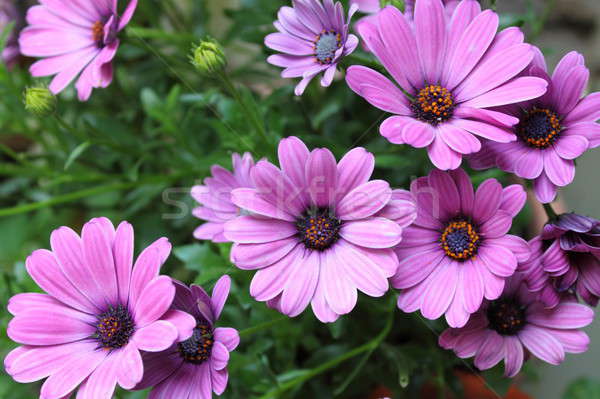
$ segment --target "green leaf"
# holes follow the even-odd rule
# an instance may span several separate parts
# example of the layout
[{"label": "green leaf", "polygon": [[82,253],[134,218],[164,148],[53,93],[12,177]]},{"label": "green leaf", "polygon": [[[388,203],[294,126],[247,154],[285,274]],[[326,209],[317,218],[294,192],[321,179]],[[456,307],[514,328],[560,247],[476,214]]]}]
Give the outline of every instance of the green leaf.
[{"label": "green leaf", "polygon": [[86,141],[77,146],[70,154],[67,159],[65,163],[64,168],[65,171],[69,169],[73,162],[86,151],[85,150],[92,144],[88,141]]},{"label": "green leaf", "polygon": [[587,378],[581,378],[572,382],[567,388],[562,398],[565,399],[600,399],[600,382]]}]

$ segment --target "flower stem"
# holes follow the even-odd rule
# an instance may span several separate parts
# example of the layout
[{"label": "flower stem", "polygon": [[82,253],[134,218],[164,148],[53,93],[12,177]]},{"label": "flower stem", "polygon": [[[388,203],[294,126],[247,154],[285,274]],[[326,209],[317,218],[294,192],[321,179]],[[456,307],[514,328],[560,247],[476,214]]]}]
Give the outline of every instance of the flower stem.
[{"label": "flower stem", "polygon": [[266,399],[279,398],[282,394],[298,385],[303,383],[320,374],[321,374],[343,362],[361,354],[375,350],[387,336],[391,330],[394,318],[394,311],[391,310],[386,324],[380,333],[370,341],[343,354],[317,367],[307,371],[306,373],[286,382],[262,395],[259,399]]},{"label": "flower stem", "polygon": [[216,74],[226,90],[240,106],[246,117],[255,130],[262,138],[269,149],[271,145],[264,121],[255,107],[249,104],[242,94],[235,86],[225,71]]},{"label": "flower stem", "polygon": [[282,321],[289,319],[290,318],[286,316],[283,316],[276,318],[256,325],[239,331],[240,338],[242,336],[249,335],[268,328]]},{"label": "flower stem", "polygon": [[551,220],[556,219],[558,216],[552,207],[549,203],[544,203],[543,206],[546,213],[550,221]]}]

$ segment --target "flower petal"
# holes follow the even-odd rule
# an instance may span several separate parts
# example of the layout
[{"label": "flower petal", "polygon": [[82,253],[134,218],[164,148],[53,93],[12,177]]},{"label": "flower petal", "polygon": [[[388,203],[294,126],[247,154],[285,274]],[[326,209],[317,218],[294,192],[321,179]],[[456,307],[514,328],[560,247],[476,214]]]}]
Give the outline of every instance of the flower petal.
[{"label": "flower petal", "polygon": [[258,244],[271,242],[287,238],[298,233],[294,223],[273,219],[261,219],[257,217],[249,216],[241,216],[230,221],[225,224],[225,235],[227,239],[236,243],[249,244]]},{"label": "flower petal", "polygon": [[294,317],[302,313],[311,301],[313,297],[319,277],[319,271],[320,265],[319,252],[315,251],[305,252],[304,258],[299,261],[294,267],[283,291],[281,301],[281,312],[291,317]]},{"label": "flower petal", "polygon": [[367,218],[373,215],[382,209],[389,201],[392,195],[392,191],[388,183],[382,180],[372,180],[355,188],[339,201],[336,211],[338,217],[344,220],[355,220]]},{"label": "flower petal", "polygon": [[527,325],[523,330],[518,333],[519,338],[523,344],[533,355],[546,362],[555,365],[561,364],[565,357],[564,349],[558,340],[552,336],[548,330],[532,325]]},{"label": "flower petal", "polygon": [[166,321],[158,320],[136,331],[130,340],[141,350],[152,352],[157,352],[162,351],[170,347],[178,338],[178,332],[174,325]]}]

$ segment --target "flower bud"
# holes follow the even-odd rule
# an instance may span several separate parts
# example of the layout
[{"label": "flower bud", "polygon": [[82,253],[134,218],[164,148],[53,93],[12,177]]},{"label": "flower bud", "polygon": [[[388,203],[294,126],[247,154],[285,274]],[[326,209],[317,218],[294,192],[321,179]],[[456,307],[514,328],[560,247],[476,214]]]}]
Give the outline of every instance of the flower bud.
[{"label": "flower bud", "polygon": [[227,63],[225,55],[220,44],[213,39],[208,39],[200,42],[200,44],[194,47],[191,59],[192,64],[196,67],[197,70],[206,75],[212,75],[221,72],[225,67]]},{"label": "flower bud", "polygon": [[46,116],[54,112],[56,108],[56,98],[47,87],[41,86],[31,87],[26,88],[23,95],[24,99],[25,109],[38,116]]}]

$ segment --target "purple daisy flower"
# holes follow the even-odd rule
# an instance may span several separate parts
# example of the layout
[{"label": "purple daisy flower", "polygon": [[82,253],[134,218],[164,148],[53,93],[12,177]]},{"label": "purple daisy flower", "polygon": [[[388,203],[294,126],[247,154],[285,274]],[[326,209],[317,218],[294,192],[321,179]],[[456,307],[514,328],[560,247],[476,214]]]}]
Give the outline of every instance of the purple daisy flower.
[{"label": "purple daisy flower", "polygon": [[380,127],[380,133],[393,144],[408,144],[417,148],[427,148],[430,159],[436,167],[443,170],[456,169],[461,165],[463,155],[477,153],[482,146],[477,136],[497,142],[516,141],[516,136],[497,125],[510,127],[519,122],[516,118],[487,108],[537,98],[546,91],[547,81],[537,77],[516,77],[533,59],[534,53],[531,46],[523,43],[523,33],[517,28],[509,28],[497,34],[498,15],[490,10],[481,11],[479,3],[474,0],[460,1],[450,18],[441,0],[421,0],[416,3],[414,22],[392,6],[387,6],[376,15],[376,23],[361,24],[359,32],[366,44],[396,81],[397,85],[380,73],[362,66],[351,66],[348,70],[346,80],[351,89],[375,106],[394,115],[385,120]]},{"label": "purple daisy flower", "polygon": [[534,256],[522,266],[530,291],[539,292],[541,301],[548,307],[553,307],[557,305],[563,296],[570,296],[574,293],[591,306],[597,306],[600,296],[600,221],[584,216],[572,213],[561,215],[546,225],[541,236],[534,238],[530,243]]},{"label": "purple daisy flower", "polygon": [[250,293],[257,301],[269,301],[269,305],[291,317],[299,315],[310,303],[317,318],[324,322],[331,322],[355,308],[358,290],[372,297],[382,296],[388,289],[388,278],[396,272],[398,259],[392,248],[401,241],[403,228],[411,224],[415,216],[415,207],[409,194],[400,190],[393,192],[386,181],[370,179],[374,166],[374,156],[362,148],[354,148],[337,164],[334,156],[329,150],[321,148],[310,152],[302,141],[295,137],[282,139],[279,145],[279,159],[281,170],[267,161],[258,162],[251,173],[257,188],[243,188],[232,191],[232,202],[251,214],[236,218],[225,225],[225,237],[234,242],[231,254],[232,262],[242,270],[257,270],[250,287]]},{"label": "purple daisy flower", "polygon": [[[20,26],[21,18],[15,6],[15,0],[0,0],[0,33],[7,27],[9,23],[15,22],[15,26],[13,29],[17,30]],[[13,66],[16,62],[20,54],[17,36],[14,31],[8,35],[6,45],[2,54],[2,58],[5,64],[9,67]]]},{"label": "purple daisy flower", "polygon": [[345,20],[343,6],[339,1],[334,4],[333,0],[293,0],[293,8],[285,6],[279,9],[278,20],[274,24],[278,32],[267,35],[265,39],[265,46],[285,54],[273,54],[266,59],[269,63],[279,67],[285,68],[280,75],[285,78],[303,77],[295,89],[295,94],[301,96],[307,85],[318,73],[325,72],[320,84],[325,88],[331,84],[339,61],[345,56],[353,52],[358,44],[358,38],[349,32],[348,24],[357,7],[353,5],[350,9],[348,15],[348,23]]},{"label": "purple daisy flower", "polygon": [[215,326],[229,294],[231,282],[229,276],[223,276],[217,282],[210,297],[200,286],[194,285],[190,288],[179,282],[175,284],[177,291],[173,304],[173,308],[193,315],[196,320],[196,326],[192,336],[185,341],[176,343],[164,352],[147,353],[143,355],[145,373],[142,381],[135,389],[153,388],[148,399],[171,398],[193,398],[210,399],[213,392],[218,395],[224,393],[228,380],[228,373],[226,368],[230,354],[239,344],[239,335],[236,329]]},{"label": "purple daisy flower", "polygon": [[250,172],[254,166],[254,161],[251,154],[247,153],[241,156],[235,152],[232,156],[233,173],[216,164],[211,169],[212,177],[206,178],[203,185],[194,186],[191,191],[192,197],[203,206],[195,207],[192,213],[195,217],[207,221],[194,231],[194,238],[201,240],[210,240],[217,243],[228,241],[223,234],[224,226],[226,222],[238,216],[241,210],[231,200],[231,191],[238,188],[254,188]]},{"label": "purple daisy flower", "polygon": [[195,324],[193,317],[178,310],[169,310],[175,294],[175,287],[170,277],[158,275],[160,267],[169,255],[171,247],[166,238],[161,238],[144,250],[133,265],[133,228],[128,222],[122,222],[116,230],[107,218],[96,218],[85,224],[80,237],[68,227],[61,227],[51,234],[51,251],[43,249],[34,251],[27,259],[26,266],[29,275],[46,293],[24,293],[13,296],[8,302],[8,311],[15,316],[8,324],[7,335],[13,340],[23,345],[10,352],[4,360],[5,369],[16,381],[25,383],[47,378],[41,388],[40,398],[56,399],[68,396],[79,386],[77,397],[98,399],[111,398],[117,383],[125,389],[132,389],[141,379],[144,371],[140,351],[161,351],[171,346],[175,341],[189,338]]},{"label": "purple daisy flower", "polygon": [[513,128],[519,140],[508,144],[494,143],[486,143],[482,152],[474,157],[472,166],[479,169],[495,166],[524,178],[534,180],[534,189],[539,202],[548,203],[555,199],[558,187],[564,187],[573,181],[575,174],[575,159],[589,149],[600,146],[600,124],[596,123],[600,116],[600,91],[583,97],[589,77],[589,70],[585,67],[583,56],[574,51],[564,56],[555,69],[551,78],[548,74],[543,55],[536,49],[537,53],[528,74],[545,79],[548,83],[548,90],[545,95],[537,99],[502,108],[502,112],[508,113],[519,119],[519,123]]},{"label": "purple daisy flower", "polygon": [[572,301],[563,300],[553,309],[546,309],[543,304],[536,300],[536,295],[528,291],[519,273],[508,280],[502,296],[496,300],[484,303],[479,311],[473,315],[466,326],[459,329],[451,328],[444,331],[439,339],[439,343],[443,348],[453,350],[459,358],[474,357],[474,365],[481,370],[492,368],[504,358],[505,372],[506,377],[513,377],[518,374],[524,361],[531,355],[553,365],[558,365],[565,359],[565,353],[582,353],[587,350],[590,342],[588,335],[579,329],[587,326],[592,322],[594,314],[592,309]]},{"label": "purple daisy flower", "polygon": [[40,0],[41,5],[31,7],[27,13],[26,20],[29,25],[21,32],[19,40],[22,55],[44,58],[33,64],[29,70],[34,77],[56,75],[48,88],[55,94],[60,92],[79,76],[76,85],[80,101],[87,101],[91,95],[93,88],[105,88],[111,83],[113,76],[112,61],[119,46],[118,33],[130,22],[137,5],[137,0],[131,0],[122,16],[117,15],[117,0]]},{"label": "purple daisy flower", "polygon": [[494,300],[500,296],[505,284],[505,279],[514,273],[519,262],[527,260],[531,254],[528,243],[519,237],[507,233],[511,227],[513,219],[525,204],[526,194],[522,186],[514,185],[504,188],[494,179],[484,180],[475,193],[468,175],[463,169],[447,172],[433,170],[428,176],[412,181],[411,192],[417,204],[417,217],[413,225],[405,229],[402,241],[395,251],[401,260],[398,270],[391,280],[393,287],[403,290],[398,298],[398,307],[408,313],[420,310],[424,317],[434,320],[444,314],[449,325],[453,327],[463,327],[468,320],[470,315],[478,310],[484,298]]}]

